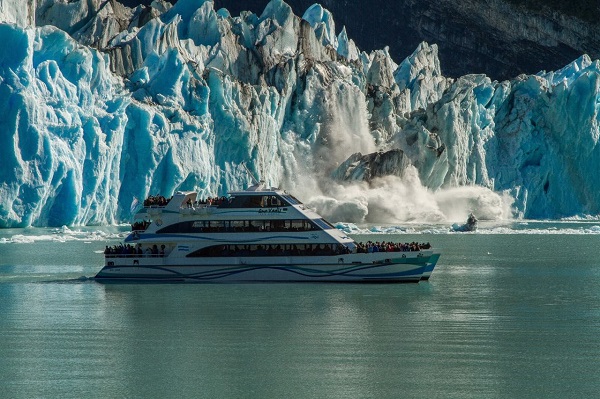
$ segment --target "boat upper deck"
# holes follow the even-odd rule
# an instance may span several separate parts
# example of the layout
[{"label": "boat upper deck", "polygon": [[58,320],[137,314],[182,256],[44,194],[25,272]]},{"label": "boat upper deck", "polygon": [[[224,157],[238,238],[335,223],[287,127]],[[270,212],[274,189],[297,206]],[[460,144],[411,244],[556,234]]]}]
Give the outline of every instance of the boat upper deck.
[{"label": "boat upper deck", "polygon": [[144,207],[136,213],[136,219],[146,219],[149,214],[164,213],[176,213],[202,215],[214,215],[219,214],[218,210],[231,209],[237,209],[258,210],[258,213],[273,214],[286,212],[288,207],[298,206],[301,210],[305,210],[311,214],[304,215],[309,218],[320,217],[315,213],[314,215],[297,199],[284,191],[274,188],[265,188],[261,183],[242,191],[234,191],[229,193],[228,197],[209,197],[205,199],[197,199],[197,192],[177,192],[169,199],[159,196],[152,196],[144,201]]}]

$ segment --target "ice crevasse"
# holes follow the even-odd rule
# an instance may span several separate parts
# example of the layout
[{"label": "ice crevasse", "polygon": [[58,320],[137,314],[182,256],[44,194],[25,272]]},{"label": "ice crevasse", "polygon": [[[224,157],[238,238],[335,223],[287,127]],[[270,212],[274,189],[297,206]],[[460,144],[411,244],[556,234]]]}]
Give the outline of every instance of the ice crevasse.
[{"label": "ice crevasse", "polygon": [[336,30],[333,15],[317,4],[309,8],[301,19],[282,0],[272,0],[260,16],[248,12],[234,17],[210,1],[179,0],[174,6],[156,0],[152,6],[130,9],[115,2],[38,2],[15,2],[4,1],[0,11],[0,38],[10,46],[0,46],[0,227],[117,223],[131,217],[131,200],[154,194],[170,195],[177,190],[197,190],[201,196],[215,196],[250,185],[254,177],[287,189],[335,221],[360,222],[445,221],[462,219],[473,210],[482,218],[501,218],[513,215],[529,218],[552,218],[600,214],[598,126],[600,64],[585,55],[558,71],[519,76],[499,83],[483,75],[469,75],[454,79],[442,76],[436,46],[423,43],[412,54],[397,64],[384,49],[368,53],[359,50],[345,29]]}]

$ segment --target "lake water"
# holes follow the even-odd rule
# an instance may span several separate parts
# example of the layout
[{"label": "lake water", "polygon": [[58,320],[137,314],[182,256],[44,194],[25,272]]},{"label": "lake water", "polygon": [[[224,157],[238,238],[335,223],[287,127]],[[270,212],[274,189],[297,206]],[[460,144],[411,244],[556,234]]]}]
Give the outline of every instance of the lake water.
[{"label": "lake water", "polygon": [[171,398],[596,398],[600,389],[600,223],[571,222],[567,223],[519,223],[482,227],[478,233],[450,234],[438,226],[355,228],[357,240],[429,241],[443,253],[430,281],[417,284],[117,284],[103,285],[89,279],[100,269],[104,259],[98,251],[121,240],[124,228],[0,230],[0,398]]}]

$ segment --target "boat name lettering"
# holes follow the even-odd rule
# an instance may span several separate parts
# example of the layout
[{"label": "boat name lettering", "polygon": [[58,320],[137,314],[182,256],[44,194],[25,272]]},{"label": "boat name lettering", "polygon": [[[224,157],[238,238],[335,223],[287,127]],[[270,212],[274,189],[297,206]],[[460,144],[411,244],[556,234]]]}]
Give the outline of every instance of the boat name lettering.
[{"label": "boat name lettering", "polygon": [[200,228],[204,227],[204,225],[203,221],[196,221],[194,222],[192,227],[195,228]]},{"label": "boat name lettering", "polygon": [[269,208],[267,209],[260,209],[259,208],[258,213],[282,213],[287,211],[287,208]]}]

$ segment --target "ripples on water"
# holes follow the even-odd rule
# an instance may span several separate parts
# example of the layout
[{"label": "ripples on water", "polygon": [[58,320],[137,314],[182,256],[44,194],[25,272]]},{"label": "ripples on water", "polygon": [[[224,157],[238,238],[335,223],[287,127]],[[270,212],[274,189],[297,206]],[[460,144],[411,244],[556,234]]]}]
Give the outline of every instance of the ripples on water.
[{"label": "ripples on water", "polygon": [[324,284],[155,284],[99,284],[89,279],[101,268],[103,245],[111,245],[122,239],[125,228],[0,230],[0,398],[54,397],[112,397],[381,398],[417,397],[436,398],[568,398],[595,397],[600,390],[598,364],[600,356],[600,266],[597,258],[597,224],[573,221],[561,223],[533,223],[482,227],[477,234],[448,233],[440,226],[408,226],[391,234],[375,233],[392,227],[363,227],[357,240],[429,241],[443,250],[439,265],[428,283],[397,285]]}]

